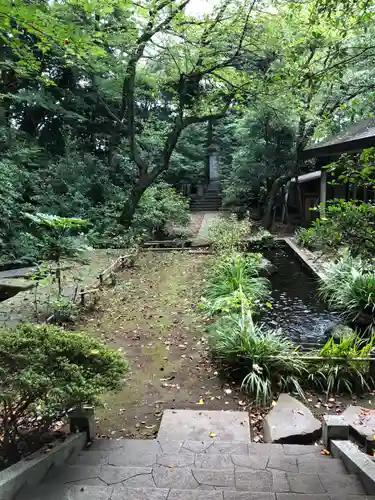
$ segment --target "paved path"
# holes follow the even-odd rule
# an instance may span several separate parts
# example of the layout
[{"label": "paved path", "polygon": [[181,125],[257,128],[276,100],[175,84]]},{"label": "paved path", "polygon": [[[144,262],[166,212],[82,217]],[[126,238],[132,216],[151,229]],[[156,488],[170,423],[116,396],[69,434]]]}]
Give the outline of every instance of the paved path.
[{"label": "paved path", "polygon": [[215,223],[219,218],[222,212],[207,212],[205,214],[196,238],[195,237],[193,241],[193,245],[206,244],[210,242],[209,233],[210,229]]}]

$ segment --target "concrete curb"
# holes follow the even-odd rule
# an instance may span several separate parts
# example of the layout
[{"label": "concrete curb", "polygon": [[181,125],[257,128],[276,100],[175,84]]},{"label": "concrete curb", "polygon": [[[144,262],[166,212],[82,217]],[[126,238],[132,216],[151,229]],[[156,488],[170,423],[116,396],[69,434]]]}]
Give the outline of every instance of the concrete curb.
[{"label": "concrete curb", "polygon": [[314,263],[312,259],[308,258],[294,242],[291,237],[286,237],[282,239],[295,254],[303,265],[308,269],[313,276],[319,279],[324,279],[324,273],[320,270],[317,267]]},{"label": "concrete curb", "polygon": [[64,463],[70,455],[83,449],[87,441],[87,436],[85,432],[69,435],[64,442],[58,443],[51,449],[47,451],[41,450],[0,472],[0,500],[12,500],[19,491],[25,487],[38,485],[48,471],[53,466],[58,466]]},{"label": "concrete curb", "polygon": [[375,491],[375,463],[371,458],[371,457],[365,454],[353,443],[349,441],[331,440],[331,453],[334,458],[340,458],[350,474],[356,474],[362,483],[367,494],[372,495]]}]

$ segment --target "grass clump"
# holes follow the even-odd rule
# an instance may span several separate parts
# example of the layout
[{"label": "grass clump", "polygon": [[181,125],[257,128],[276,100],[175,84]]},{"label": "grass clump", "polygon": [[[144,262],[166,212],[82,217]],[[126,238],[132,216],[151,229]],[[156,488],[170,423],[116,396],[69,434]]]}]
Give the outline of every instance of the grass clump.
[{"label": "grass clump", "polygon": [[250,222],[247,220],[238,221],[237,217],[234,213],[228,216],[223,216],[209,229],[209,236],[211,241],[211,245],[215,252],[222,253],[228,253],[242,249],[244,240],[249,234],[251,230]]},{"label": "grass clump", "polygon": [[260,325],[254,324],[250,313],[243,306],[240,314],[222,317],[213,327],[209,336],[209,345],[213,357],[225,371],[230,372],[231,377],[242,379],[241,388],[250,395],[258,405],[265,405],[270,403],[275,392],[293,391],[304,397],[301,381],[307,378],[308,373],[306,363],[300,354],[298,348],[279,331],[271,331]]},{"label": "grass clump", "polygon": [[332,265],[323,279],[320,285],[320,292],[324,300],[333,308],[342,311],[344,316],[349,320],[355,321],[362,316],[366,315],[370,324],[375,325],[375,271],[370,264],[366,263],[359,257],[352,257],[349,252],[345,252],[338,262]]},{"label": "grass clump", "polygon": [[240,311],[243,299],[251,310],[254,310],[259,302],[266,297],[269,292],[269,283],[267,279],[258,276],[261,266],[261,254],[243,254],[234,252],[228,255],[224,254],[218,257],[208,274],[208,283],[202,303],[202,307],[211,315],[222,313],[228,314],[228,313]]}]

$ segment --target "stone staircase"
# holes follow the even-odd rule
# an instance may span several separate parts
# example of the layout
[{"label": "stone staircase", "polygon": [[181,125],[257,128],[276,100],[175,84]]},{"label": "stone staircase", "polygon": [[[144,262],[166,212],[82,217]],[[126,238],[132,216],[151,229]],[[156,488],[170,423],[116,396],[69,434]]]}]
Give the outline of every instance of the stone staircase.
[{"label": "stone staircase", "polygon": [[348,474],[341,460],[321,455],[319,446],[268,444],[250,443],[247,414],[243,412],[204,412],[185,410],[179,411],[167,410],[163,418],[158,438],[154,440],[97,440],[88,448],[69,458],[65,466],[53,468],[35,490],[23,490],[17,495],[16,500],[225,500],[356,500],[375,499],[366,495],[357,476]]},{"label": "stone staircase", "polygon": [[217,211],[221,209],[222,205],[222,200],[220,192],[217,183],[212,183],[214,184],[210,184],[204,194],[193,199],[191,201],[190,207],[193,212],[202,212]]}]

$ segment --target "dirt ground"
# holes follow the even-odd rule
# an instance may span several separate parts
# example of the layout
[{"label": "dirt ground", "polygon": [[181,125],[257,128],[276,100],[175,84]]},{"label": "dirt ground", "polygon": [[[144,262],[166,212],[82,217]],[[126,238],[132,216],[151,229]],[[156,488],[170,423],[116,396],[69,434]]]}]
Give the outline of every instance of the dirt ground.
[{"label": "dirt ground", "polygon": [[157,432],[164,408],[187,409],[225,409],[246,410],[242,396],[227,385],[221,383],[206,357],[206,346],[202,338],[206,327],[202,315],[196,311],[196,305],[200,298],[204,284],[204,272],[211,256],[197,255],[181,252],[145,252],[140,256],[134,269],[123,271],[115,287],[105,291],[95,311],[83,320],[77,327],[89,331],[125,352],[130,363],[131,373],[122,390],[116,393],[103,396],[104,408],[97,411],[98,421],[98,433],[103,436],[114,437],[153,437]]},{"label": "dirt ground", "polygon": [[[125,270],[118,274],[116,286],[105,290],[96,309],[83,319],[77,328],[86,330],[125,352],[130,364],[131,371],[121,391],[103,395],[104,408],[97,410],[98,434],[103,437],[116,438],[125,437],[152,438],[157,433],[162,415],[163,409],[207,409],[248,411],[250,419],[254,441],[262,441],[263,419],[270,409],[253,408],[247,397],[240,393],[239,389],[220,380],[216,371],[208,359],[204,336],[207,326],[202,314],[195,309],[204,288],[205,267],[210,263],[211,256],[180,252],[146,252],[141,254],[134,269]],[[340,414],[349,404],[357,404],[369,408],[375,408],[375,395],[367,395],[361,398],[354,395],[342,397],[328,398],[324,395],[307,393],[307,404],[319,419],[326,413]]]}]

